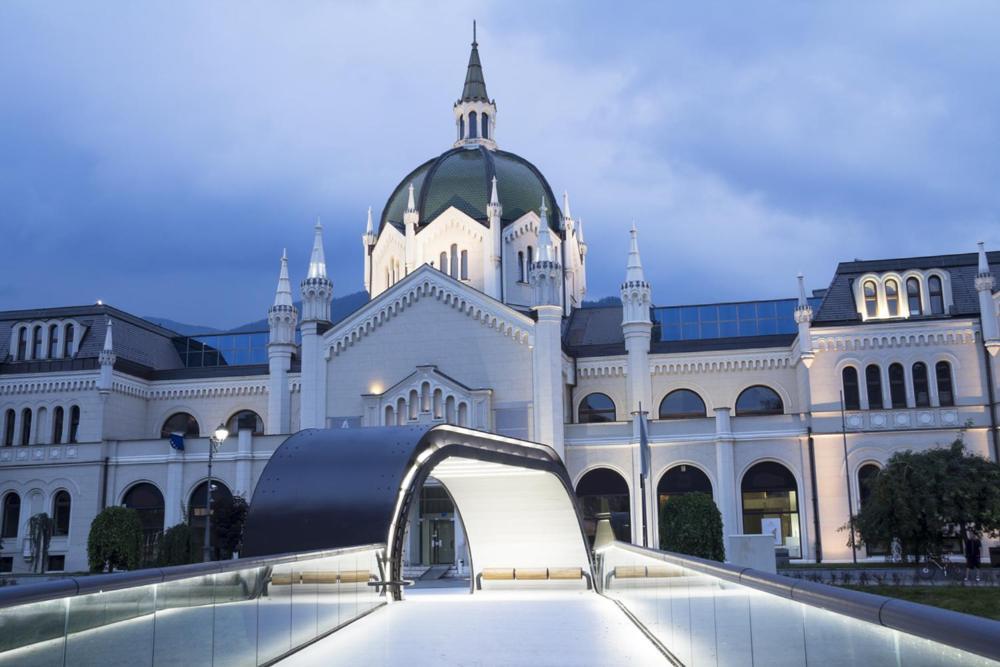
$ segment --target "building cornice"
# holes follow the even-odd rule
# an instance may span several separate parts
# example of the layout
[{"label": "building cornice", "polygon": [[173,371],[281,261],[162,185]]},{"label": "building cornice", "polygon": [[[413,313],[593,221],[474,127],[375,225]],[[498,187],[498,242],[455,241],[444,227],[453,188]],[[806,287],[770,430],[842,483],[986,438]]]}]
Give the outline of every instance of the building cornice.
[{"label": "building cornice", "polygon": [[960,323],[953,321],[939,322],[899,323],[876,326],[867,325],[862,329],[855,327],[813,329],[812,334],[813,347],[816,352],[848,351],[893,348],[920,347],[934,345],[960,345],[976,343],[978,327],[971,319]]}]

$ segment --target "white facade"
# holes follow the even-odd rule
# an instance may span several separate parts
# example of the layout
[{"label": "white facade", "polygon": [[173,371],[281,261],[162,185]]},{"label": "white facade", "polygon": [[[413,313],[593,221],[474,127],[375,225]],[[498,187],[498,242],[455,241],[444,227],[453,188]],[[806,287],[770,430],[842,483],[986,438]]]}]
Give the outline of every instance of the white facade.
[{"label": "white facade", "polygon": [[[163,527],[180,522],[207,464],[207,434],[242,411],[254,412],[263,425],[237,429],[216,456],[216,476],[232,493],[250,496],[265,462],[287,435],[303,428],[451,423],[542,442],[559,451],[576,485],[593,471],[613,470],[627,490],[632,540],[642,543],[643,501],[648,543],[657,544],[657,489],[671,470],[700,471],[707,480],[729,535],[763,529],[744,488],[748,471],[763,463],[779,463],[791,477],[795,511],[779,519],[793,557],[847,561],[848,482],[854,509],[860,504],[859,471],[867,464],[882,466],[894,452],[946,445],[962,432],[969,450],[996,461],[1000,338],[1000,294],[992,290],[1000,253],[985,253],[842,264],[829,287],[810,298],[800,286],[798,301],[703,305],[687,311],[653,308],[655,288],[645,277],[635,228],[620,287],[622,307],[585,309],[587,245],[565,195],[559,209],[546,182],[529,163],[496,147],[496,103],[487,97],[475,48],[463,99],[454,105],[457,144],[392,195],[377,228],[370,214],[362,238],[369,303],[337,322],[329,321],[335,288],[327,276],[321,227],[315,226],[312,257],[300,285],[301,309],[293,305],[289,266],[283,256],[266,341],[248,363],[236,350],[227,366],[207,362],[226,351],[192,341],[108,306],[0,313],[0,414],[0,504],[16,494],[21,511],[4,522],[3,565],[16,573],[29,570],[27,522],[35,512],[54,513],[57,492],[68,491],[72,500],[67,534],[54,537],[49,554],[65,557],[65,571],[86,570],[86,535],[90,522],[103,506],[122,503],[135,484],[150,483],[162,494]],[[649,414],[650,473],[644,501],[640,494],[639,432],[632,415],[640,411]],[[661,413],[661,403],[679,389],[694,393],[704,406],[676,418]],[[164,439],[168,420],[182,412],[198,423],[179,452]],[[460,161],[468,161],[480,189],[462,191]],[[488,119],[488,136],[468,136],[472,113]],[[767,410],[741,407],[741,400],[760,392]],[[746,309],[755,308],[756,334],[743,334]],[[716,320],[670,321],[689,312],[715,314]],[[461,529],[455,528],[455,559],[461,558]],[[847,379],[855,368],[856,401]],[[841,391],[847,400],[842,432]]]}]

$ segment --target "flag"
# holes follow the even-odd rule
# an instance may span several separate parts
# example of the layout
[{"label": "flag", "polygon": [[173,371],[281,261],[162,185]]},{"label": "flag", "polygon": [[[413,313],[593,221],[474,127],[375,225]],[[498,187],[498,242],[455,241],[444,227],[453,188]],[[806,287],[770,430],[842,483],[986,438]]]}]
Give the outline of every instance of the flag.
[{"label": "flag", "polygon": [[185,448],[183,434],[173,433],[169,435],[169,440],[171,447],[182,452]]},{"label": "flag", "polygon": [[650,474],[651,462],[651,456],[646,428],[646,418],[640,404],[640,408],[638,413],[639,425],[641,470],[641,474],[648,479]]}]

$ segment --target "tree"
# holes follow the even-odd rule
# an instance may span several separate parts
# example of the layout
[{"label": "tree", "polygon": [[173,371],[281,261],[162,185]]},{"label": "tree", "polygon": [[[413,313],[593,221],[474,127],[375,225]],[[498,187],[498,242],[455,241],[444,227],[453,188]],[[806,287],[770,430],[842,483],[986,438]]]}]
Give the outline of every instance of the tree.
[{"label": "tree", "polygon": [[694,556],[722,562],[725,556],[721,515],[710,495],[703,493],[688,493],[669,497],[661,510],[659,520],[660,545],[662,550]]},{"label": "tree", "polygon": [[143,533],[141,521],[138,514],[134,509],[114,506],[103,509],[92,522],[88,539],[88,560],[91,571],[98,572],[138,568],[141,559],[143,543]]},{"label": "tree", "polygon": [[198,546],[194,539],[193,533],[188,523],[180,523],[168,528],[159,541],[157,563],[161,567],[194,563],[199,561]]},{"label": "tree", "polygon": [[960,436],[950,446],[917,453],[907,450],[893,455],[886,466],[872,482],[869,496],[855,518],[855,539],[862,544],[886,544],[898,539],[904,557],[941,554],[946,540],[969,529],[986,536],[996,536],[1000,530],[1000,467],[984,458],[966,452]]},{"label": "tree", "polygon": [[232,497],[232,502],[217,509],[215,533],[218,537],[220,550],[227,553],[239,552],[242,546],[243,532],[248,509],[248,503],[244,497],[237,495]]},{"label": "tree", "polygon": [[54,527],[54,522],[47,513],[43,512],[31,516],[29,520],[29,533],[32,550],[32,571],[39,573],[44,573],[47,564],[49,547]]}]

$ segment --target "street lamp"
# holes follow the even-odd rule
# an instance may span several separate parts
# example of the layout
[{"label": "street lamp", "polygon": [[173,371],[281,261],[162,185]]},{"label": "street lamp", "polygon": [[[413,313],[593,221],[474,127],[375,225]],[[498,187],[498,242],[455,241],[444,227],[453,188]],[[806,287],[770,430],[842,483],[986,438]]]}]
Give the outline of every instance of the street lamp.
[{"label": "street lamp", "polygon": [[204,536],[203,559],[207,563],[212,560],[211,532],[212,502],[212,469],[214,454],[215,452],[229,436],[229,432],[225,425],[221,423],[209,437],[208,480],[207,478],[206,509],[206,516]]}]

